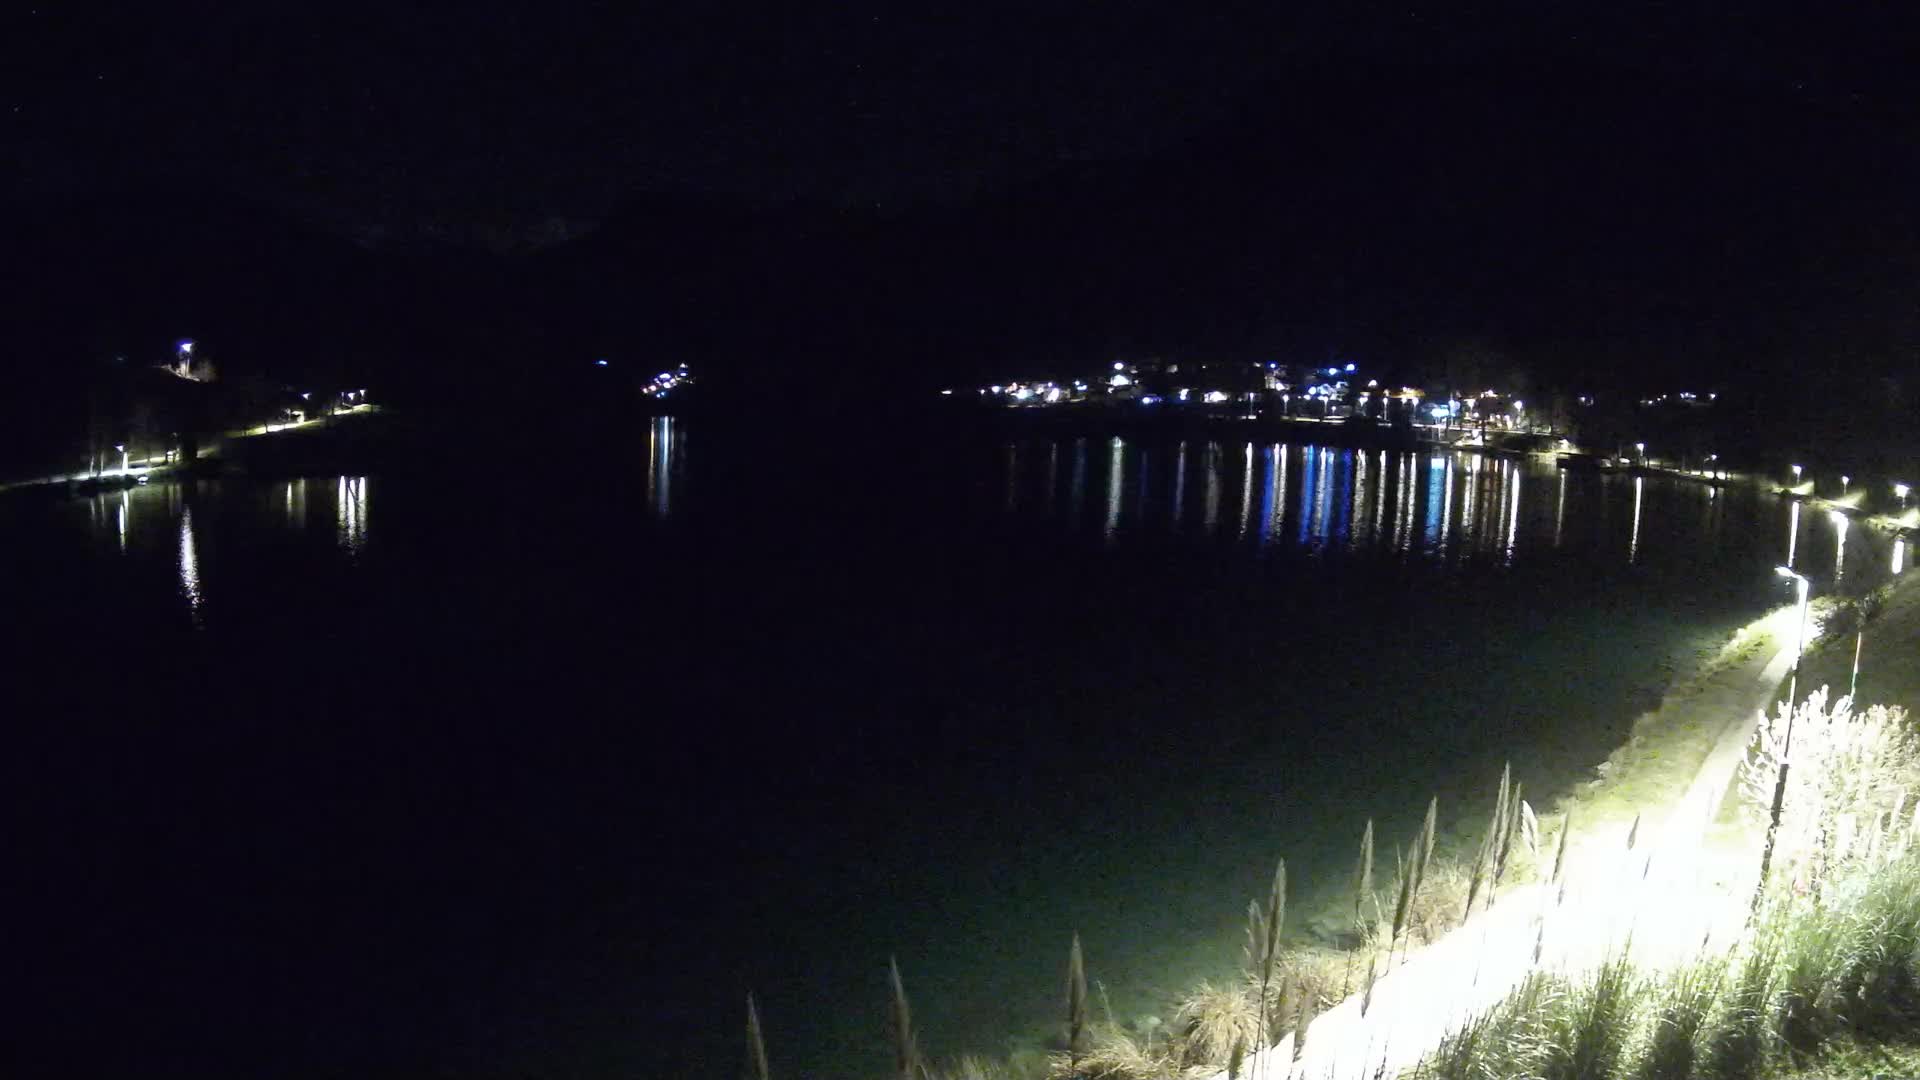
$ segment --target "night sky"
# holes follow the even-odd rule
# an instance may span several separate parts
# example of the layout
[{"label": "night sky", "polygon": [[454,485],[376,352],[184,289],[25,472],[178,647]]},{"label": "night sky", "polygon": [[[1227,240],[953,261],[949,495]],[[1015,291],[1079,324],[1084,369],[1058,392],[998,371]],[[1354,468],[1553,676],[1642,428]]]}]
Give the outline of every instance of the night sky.
[{"label": "night sky", "polygon": [[[693,362],[756,393],[850,398],[879,378],[914,392],[1019,373],[1056,375],[1121,354],[1318,362],[1337,354],[1415,380],[1475,351],[1580,392],[1682,389],[1664,382],[1780,384],[1809,365],[1858,379],[1849,394],[1911,401],[1877,381],[1901,376],[1920,340],[1911,284],[1920,276],[1920,74],[1915,41],[1892,4],[1850,13],[1729,5],[1262,5],[1200,14],[1174,6],[1010,4],[685,7],[477,3],[428,12],[392,4],[16,5],[0,35],[0,222],[18,290],[0,298],[15,340],[78,365],[196,335],[244,366],[274,355],[292,379],[352,355],[367,369],[341,378],[444,385],[443,363],[517,379],[529,355],[562,368],[602,354]],[[844,385],[791,357],[833,357]]]},{"label": "night sky", "polygon": [[[409,5],[188,3],[137,5],[15,4],[6,19],[1,145],[11,194],[126,183],[135,177],[186,179],[258,195],[325,220],[365,225],[453,220],[523,228],[550,218],[594,220],[632,192],[702,191],[773,204],[798,199],[887,207],[965,198],[1044,174],[1061,162],[1131,160],[1221,126],[1242,98],[1266,81],[1318,70],[1411,89],[1408,64],[1520,62],[1561,55],[1876,114],[1901,125],[1913,119],[1912,37],[1902,34],[1895,5],[1874,6],[1851,24],[1753,5],[1480,5],[1467,15],[1455,5],[1238,5],[1232,14],[1196,13],[1176,5],[845,4],[811,12],[774,5],[558,5],[479,3],[414,13]],[[1339,114],[1338,97],[1312,101],[1314,110]]]}]

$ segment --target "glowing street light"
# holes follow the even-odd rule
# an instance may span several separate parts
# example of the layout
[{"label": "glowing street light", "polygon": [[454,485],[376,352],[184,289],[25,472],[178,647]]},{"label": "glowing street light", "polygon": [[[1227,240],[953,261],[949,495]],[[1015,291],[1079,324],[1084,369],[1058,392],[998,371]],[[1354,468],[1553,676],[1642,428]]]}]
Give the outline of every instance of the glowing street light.
[{"label": "glowing street light", "polygon": [[1897,498],[1901,499],[1901,506],[1904,511],[1907,506],[1907,501],[1910,489],[1907,484],[1900,482],[1893,483],[1893,491]]},{"label": "glowing street light", "polygon": [[1646,464],[1645,446],[1644,442],[1635,442],[1636,450],[1642,466]]},{"label": "glowing street light", "polygon": [[1843,486],[1843,497],[1847,494],[1850,484],[1850,477],[1846,475],[1842,475],[1840,478]]},{"label": "glowing street light", "polygon": [[1798,485],[1801,479],[1803,469],[1801,465],[1797,464],[1792,464],[1790,468],[1793,474],[1795,485]]},{"label": "glowing street light", "polygon": [[121,453],[122,457],[122,474],[129,472],[129,455],[124,444],[115,444],[115,450]]}]

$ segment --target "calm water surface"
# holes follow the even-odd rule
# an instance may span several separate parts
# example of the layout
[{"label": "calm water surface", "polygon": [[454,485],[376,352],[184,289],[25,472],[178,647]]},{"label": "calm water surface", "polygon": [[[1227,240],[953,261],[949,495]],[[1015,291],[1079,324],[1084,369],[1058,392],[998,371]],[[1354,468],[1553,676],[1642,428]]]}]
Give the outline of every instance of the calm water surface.
[{"label": "calm water surface", "polygon": [[390,474],[168,484],[67,502],[0,504],[16,565],[7,608],[20,642],[11,783],[32,932],[26,967],[50,1066],[149,1064],[266,1074],[418,1071],[454,1075],[687,1075],[737,1067],[743,994],[760,997],[776,1069],[785,1074],[876,1076],[885,1066],[885,966],[897,955],[931,1052],[996,1052],[1045,1032],[1072,932],[1118,1013],[1134,1015],[1238,960],[1241,912],[1285,855],[1304,911],[1342,880],[1362,820],[1409,833],[1430,793],[1465,819],[1508,757],[1531,792],[1562,790],[1618,744],[1635,710],[1728,629],[1789,598],[1770,569],[1790,556],[1824,590],[1882,581],[1895,558],[1886,539],[1749,491],[1558,471],[1522,461],[1236,441],[1041,440],[947,446],[837,434],[805,448],[734,439],[657,419],[633,443],[625,472],[556,481]]}]

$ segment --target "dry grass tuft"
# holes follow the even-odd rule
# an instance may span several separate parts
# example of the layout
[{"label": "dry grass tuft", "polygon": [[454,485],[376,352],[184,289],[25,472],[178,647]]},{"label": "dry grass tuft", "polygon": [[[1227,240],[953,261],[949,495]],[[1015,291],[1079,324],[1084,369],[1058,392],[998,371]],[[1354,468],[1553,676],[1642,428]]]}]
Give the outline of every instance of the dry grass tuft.
[{"label": "dry grass tuft", "polygon": [[[1065,1055],[1053,1055],[1047,1075],[1048,1080],[1178,1080],[1182,1078],[1207,1076],[1225,1066],[1224,1060],[1218,1067],[1210,1064],[1196,1070],[1166,1057],[1161,1049],[1143,1045],[1126,1032],[1106,1025],[1100,1025],[1088,1051],[1073,1065]],[[985,1077],[978,1080],[1002,1080],[998,1077]]]},{"label": "dry grass tuft", "polygon": [[[1408,945],[1428,945],[1461,924],[1470,888],[1472,871],[1468,865],[1451,856],[1435,855],[1429,864],[1421,890],[1411,895],[1400,931],[1401,940]],[[1384,948],[1393,934],[1392,921],[1382,918],[1367,930],[1368,944],[1374,948]]]},{"label": "dry grass tuft", "polygon": [[[1330,1007],[1344,998],[1347,966],[1351,953],[1336,949],[1317,947],[1304,947],[1284,951],[1277,962],[1274,987],[1286,989],[1288,999],[1284,1004],[1289,1015],[1303,1001],[1311,1011],[1318,1012]],[[1276,1041],[1292,1029],[1283,1025],[1275,1028]]]},{"label": "dry grass tuft", "polygon": [[1262,1008],[1254,994],[1235,986],[1218,987],[1203,981],[1179,1002],[1174,1012],[1173,1029],[1183,1048],[1182,1061],[1186,1064],[1225,1068],[1237,1040],[1254,1047],[1258,1045],[1262,1029]]}]

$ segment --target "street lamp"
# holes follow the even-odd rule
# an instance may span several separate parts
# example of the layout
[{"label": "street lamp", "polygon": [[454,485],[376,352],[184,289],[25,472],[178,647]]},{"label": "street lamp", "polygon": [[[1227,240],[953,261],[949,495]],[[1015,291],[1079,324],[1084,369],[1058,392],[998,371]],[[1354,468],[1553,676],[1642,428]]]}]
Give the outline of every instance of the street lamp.
[{"label": "street lamp", "polygon": [[129,470],[129,456],[125,444],[115,444],[115,450],[122,454],[122,475],[126,474]]},{"label": "street lamp", "polygon": [[1847,494],[1850,484],[1850,477],[1844,474],[1840,477],[1843,487],[1843,497]]},{"label": "street lamp", "polygon": [[1769,823],[1753,905],[1757,913],[1765,887],[1780,823],[1788,774],[1794,712],[1794,704],[1805,636],[1810,582],[1805,577],[1784,566],[1777,566],[1776,575],[1795,580],[1798,594],[1799,620],[1795,643],[1795,657],[1786,713],[1786,729],[1782,736],[1777,777],[1771,806]]},{"label": "street lamp", "polygon": [[1798,629],[1796,633],[1794,658],[1788,699],[1790,707],[1797,695],[1797,681],[1800,670],[1802,653],[1804,648],[1810,588],[1810,584],[1807,578],[1786,566],[1777,566],[1775,571],[1778,576],[1791,579],[1796,583],[1799,612]]},{"label": "street lamp", "polygon": [[1907,500],[1910,490],[1908,484],[1897,482],[1893,484],[1894,495],[1901,500],[1901,506],[1903,510],[1907,508]]},{"label": "street lamp", "polygon": [[1639,463],[1643,468],[1646,464],[1645,446],[1644,442],[1636,442],[1636,450],[1639,457]]},{"label": "street lamp", "polygon": [[1799,484],[1802,474],[1802,466],[1798,464],[1794,464],[1789,466],[1793,474],[1795,486]]}]

